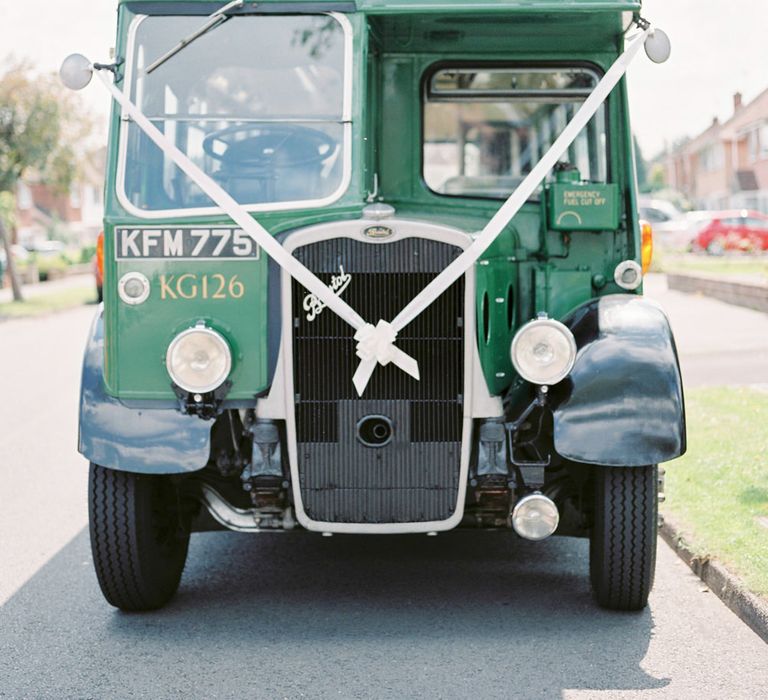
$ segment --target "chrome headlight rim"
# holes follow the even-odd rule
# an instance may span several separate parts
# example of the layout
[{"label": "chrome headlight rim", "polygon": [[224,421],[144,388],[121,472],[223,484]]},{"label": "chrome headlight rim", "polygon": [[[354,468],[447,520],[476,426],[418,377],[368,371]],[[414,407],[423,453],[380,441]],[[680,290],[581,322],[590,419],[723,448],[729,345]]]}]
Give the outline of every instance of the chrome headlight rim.
[{"label": "chrome headlight rim", "polygon": [[[513,366],[520,377],[533,384],[544,386],[551,386],[557,384],[568,376],[572,370],[576,360],[577,348],[575,339],[569,328],[559,321],[548,318],[536,318],[523,325],[514,336],[510,349],[510,355]],[[567,362],[560,371],[546,377],[535,376],[527,372],[518,359],[519,347],[526,334],[533,329],[543,327],[551,328],[566,340],[568,347],[568,353]]]},{"label": "chrome headlight rim", "polygon": [[[134,306],[144,303],[149,297],[151,290],[151,286],[148,278],[140,272],[136,271],[132,271],[123,275],[118,282],[118,294],[120,298],[125,304]],[[133,297],[128,294],[126,290],[128,284],[134,281],[139,282],[143,287],[141,295]]]},{"label": "chrome headlight rim", "polygon": [[[556,504],[550,498],[539,492],[534,492],[524,496],[516,503],[511,517],[513,528],[519,536],[532,541],[541,541],[552,535],[557,529],[560,519],[560,514]],[[530,516],[526,511],[531,508],[535,509],[540,516],[540,522],[530,523]],[[534,533],[531,527],[532,524],[536,526],[545,526]]]},{"label": "chrome headlight rim", "polygon": [[[641,265],[633,260],[624,260],[617,265],[614,271],[614,281],[620,288],[629,291],[633,291],[640,287],[643,281],[643,274]],[[624,277],[627,272],[634,272],[634,278],[630,281],[625,281]]]},{"label": "chrome headlight rim", "polygon": [[[206,394],[214,391],[225,383],[232,370],[232,353],[230,345],[222,334],[210,327],[202,324],[198,324],[182,331],[173,338],[166,352],[166,370],[175,385],[191,394]],[[224,366],[215,379],[205,384],[194,385],[180,377],[174,365],[174,354],[185,340],[194,335],[204,335],[214,340],[220,347],[223,352],[224,360]]]}]

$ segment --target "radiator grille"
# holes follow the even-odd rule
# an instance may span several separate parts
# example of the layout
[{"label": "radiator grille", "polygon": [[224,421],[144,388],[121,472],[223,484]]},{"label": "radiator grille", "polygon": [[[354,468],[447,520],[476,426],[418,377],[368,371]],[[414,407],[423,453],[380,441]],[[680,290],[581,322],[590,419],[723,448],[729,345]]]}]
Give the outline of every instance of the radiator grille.
[{"label": "radiator grille", "polygon": [[[292,290],[295,411],[299,476],[304,509],[314,521],[348,523],[396,523],[446,520],[453,514],[458,496],[462,430],[462,396],[464,380],[464,282],[463,277],[399,334],[397,346],[419,361],[421,380],[416,381],[394,366],[377,367],[362,398],[357,396],[351,379],[358,365],[352,329],[330,310],[317,311],[308,299],[308,292],[294,280]],[[327,284],[344,286],[341,296],[368,321],[391,320],[441,270],[462,252],[455,246],[426,239],[410,238],[390,243],[372,243],[337,237],[297,248],[293,254]],[[365,447],[357,438],[356,425],[366,415],[386,415],[395,427],[392,441],[382,448]]]}]

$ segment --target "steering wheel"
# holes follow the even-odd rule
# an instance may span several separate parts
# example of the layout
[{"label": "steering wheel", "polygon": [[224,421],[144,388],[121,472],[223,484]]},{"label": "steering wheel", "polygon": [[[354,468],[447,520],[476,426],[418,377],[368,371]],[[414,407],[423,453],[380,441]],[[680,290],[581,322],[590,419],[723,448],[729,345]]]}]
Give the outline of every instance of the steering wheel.
[{"label": "steering wheel", "polygon": [[[206,154],[230,167],[284,168],[308,165],[321,162],[329,158],[337,149],[337,142],[325,133],[308,127],[290,124],[237,124],[210,133],[203,140],[203,148]],[[225,145],[223,152],[218,152],[214,149],[217,143]]]}]

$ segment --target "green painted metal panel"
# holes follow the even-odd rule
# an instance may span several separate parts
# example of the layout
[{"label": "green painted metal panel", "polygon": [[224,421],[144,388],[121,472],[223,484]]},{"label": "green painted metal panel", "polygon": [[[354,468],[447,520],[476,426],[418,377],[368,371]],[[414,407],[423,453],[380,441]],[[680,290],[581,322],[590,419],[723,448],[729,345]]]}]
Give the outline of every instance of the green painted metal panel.
[{"label": "green painted metal panel", "polygon": [[[113,234],[115,227],[230,227],[232,222],[221,216],[158,218],[137,218],[126,213],[117,198],[115,188],[120,121],[113,105],[109,138],[111,146],[107,158],[107,186],[105,192],[105,383],[109,393],[122,399],[174,399],[164,362],[166,349],[175,334],[201,320],[222,332],[231,344],[234,358],[230,399],[251,399],[268,386],[268,258],[264,254],[258,261],[117,261]],[[256,215],[260,223],[274,235],[322,222],[358,218],[372,184],[373,174],[366,171],[365,105],[367,61],[354,60],[352,64],[353,108],[352,180],[346,193],[334,204],[325,208],[267,212]],[[116,285],[122,275],[134,269],[145,274],[152,284],[152,295],[143,305],[130,307],[119,299]],[[195,280],[185,278],[182,289],[188,294],[192,283],[198,283],[198,293],[195,299],[175,298],[160,299],[161,275],[173,276],[175,285],[182,274],[196,274]],[[226,287],[234,274],[245,287],[243,298],[212,299],[220,281],[214,275],[224,275]],[[359,57],[366,56],[367,34],[361,29],[365,20],[362,15],[349,16],[354,31],[353,54]],[[119,12],[117,55],[125,55],[128,29],[134,16],[125,6]],[[202,299],[203,276],[207,276],[209,299]]]},{"label": "green painted metal panel", "polygon": [[[460,28],[464,34],[433,33],[439,25],[431,18],[377,18],[375,26],[381,38],[382,64],[382,109],[379,140],[382,144],[379,166],[383,199],[395,205],[400,215],[439,221],[470,232],[480,230],[500,206],[501,201],[448,197],[432,193],[420,177],[413,176],[421,167],[421,142],[422,120],[420,79],[435,65],[455,58],[521,64],[587,62],[605,71],[615,58],[621,27],[618,17],[595,20],[595,16],[583,15],[570,22],[541,22],[472,24],[469,30],[458,18],[452,23],[444,19],[438,24],[444,29]],[[578,238],[546,228],[545,202],[530,202],[518,213],[507,233],[501,235],[487,251],[476,268],[478,348],[484,375],[492,393],[502,394],[516,378],[509,357],[509,348],[514,331],[542,310],[560,318],[572,308],[596,295],[621,291],[611,282],[615,264],[632,254],[626,230],[578,234]],[[607,115],[609,141],[608,166],[620,209],[628,183],[626,172],[624,94],[623,86],[609,99]],[[509,328],[509,301],[505,299],[510,281],[515,292]],[[484,296],[488,297],[489,334],[484,336]],[[592,286],[592,277],[608,281],[603,287]]]},{"label": "green painted metal panel", "polygon": [[114,269],[118,280],[126,272],[139,271],[151,281],[151,295],[143,304],[132,306],[117,298],[111,285],[105,303],[112,310],[117,333],[111,334],[107,381],[112,392],[124,398],[174,399],[165,365],[165,354],[171,341],[177,334],[201,321],[220,332],[229,342],[233,357],[233,389],[228,398],[249,399],[268,386],[268,359],[267,340],[268,308],[267,259],[263,254],[259,260],[227,261],[205,261],[139,260],[117,262]]},{"label": "green painted metal panel", "polygon": [[614,184],[582,183],[578,182],[570,183],[555,182],[548,186],[546,194],[548,203],[549,226],[552,230],[565,231],[593,231],[615,229],[619,223],[618,187]]},{"label": "green painted metal panel", "polygon": [[[430,191],[422,179],[421,148],[423,79],[434,66],[446,61],[589,64],[603,71],[615,60],[622,37],[622,18],[618,12],[597,12],[593,9],[637,10],[638,2],[412,2],[358,2],[361,13],[348,15],[355,32],[354,51],[353,178],[349,190],[336,204],[320,209],[259,214],[257,218],[273,235],[316,223],[359,217],[377,178],[379,198],[396,207],[398,216],[448,224],[470,233],[481,229],[501,205],[501,201],[441,196]],[[623,81],[609,100],[607,109],[608,173],[618,192],[621,219],[617,230],[572,235],[546,227],[545,202],[526,203],[504,234],[491,246],[477,266],[478,331],[483,320],[483,296],[488,295],[489,338],[478,332],[478,343],[484,375],[493,393],[503,393],[515,377],[508,355],[513,332],[542,309],[557,318],[592,296],[620,292],[612,280],[617,261],[636,256],[638,235],[634,213],[631,138],[628,126],[625,85]],[[266,260],[254,262],[193,263],[200,274],[229,274],[229,270],[243,270],[247,283],[247,299],[224,302],[150,299],[143,307],[127,308],[117,299],[116,282],[129,264],[115,261],[112,239],[107,235],[105,285],[108,389],[123,398],[171,398],[169,380],[163,364],[165,349],[173,334],[202,317],[231,338],[236,350],[234,398],[248,398],[267,387]],[[107,232],[117,225],[154,225],[166,222],[132,218],[119,206],[112,187],[106,189]],[[143,263],[142,269],[158,285],[160,275],[188,272],[180,262],[163,264]],[[107,182],[114,182],[119,119],[112,114]],[[121,7],[117,54],[125,56],[126,30],[132,16],[127,7]],[[229,222],[219,217],[189,218],[174,225],[228,226]]]},{"label": "green painted metal panel", "polygon": [[535,292],[537,312],[545,312],[552,318],[559,320],[575,307],[592,298],[592,292],[591,275],[589,271],[579,270],[561,270],[548,265],[535,270]]},{"label": "green painted metal panel", "polygon": [[501,257],[485,258],[476,268],[476,288],[477,342],[486,381],[492,393],[499,394],[509,385],[515,375],[510,358],[510,347],[517,324],[518,265],[514,255]]}]

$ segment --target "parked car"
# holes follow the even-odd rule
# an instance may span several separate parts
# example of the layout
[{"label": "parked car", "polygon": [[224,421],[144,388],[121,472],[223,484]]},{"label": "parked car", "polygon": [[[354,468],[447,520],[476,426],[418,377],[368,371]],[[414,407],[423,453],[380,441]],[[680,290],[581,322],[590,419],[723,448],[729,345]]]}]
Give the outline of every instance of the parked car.
[{"label": "parked car", "polygon": [[729,250],[750,251],[768,250],[768,216],[757,211],[741,210],[725,210],[721,211],[702,212],[702,218],[693,226],[691,245],[693,251],[704,251],[712,255],[720,255]]},{"label": "parked car", "polygon": [[[25,270],[30,260],[30,253],[22,246],[14,243],[11,247],[14,260],[18,273]],[[3,246],[0,244],[0,289],[4,286],[5,275],[8,268],[6,252]]]},{"label": "parked car", "polygon": [[638,202],[638,211],[640,218],[652,224],[655,244],[660,248],[675,249],[685,249],[691,240],[688,231],[690,225],[686,215],[671,202],[664,200],[641,197]]},{"label": "parked car", "polygon": [[683,212],[670,202],[666,200],[652,199],[640,197],[638,201],[638,212],[641,218],[645,219],[654,226],[655,232],[660,225],[666,224],[671,221],[683,218]]},{"label": "parked car", "polygon": [[[29,250],[18,244],[13,244],[11,248],[14,260],[18,265],[22,265],[29,261],[30,255]],[[0,262],[5,268],[6,264],[6,252],[4,247],[0,246]]]},{"label": "parked car", "polygon": [[54,240],[36,240],[24,244],[24,248],[30,253],[35,254],[38,258],[53,257],[58,257],[64,254],[65,246],[62,241]]}]

